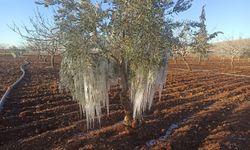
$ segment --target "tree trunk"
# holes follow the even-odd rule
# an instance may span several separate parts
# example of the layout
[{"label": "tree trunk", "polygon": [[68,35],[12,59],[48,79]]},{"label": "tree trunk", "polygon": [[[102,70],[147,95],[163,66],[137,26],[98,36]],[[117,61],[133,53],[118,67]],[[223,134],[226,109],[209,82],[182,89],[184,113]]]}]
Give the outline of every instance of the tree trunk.
[{"label": "tree trunk", "polygon": [[177,63],[177,57],[174,56],[173,58],[175,63],[176,65]]},{"label": "tree trunk", "polygon": [[235,66],[234,61],[235,56],[232,56],[231,59],[231,69],[234,69]]},{"label": "tree trunk", "polygon": [[126,126],[132,126],[133,119],[132,116],[132,107],[130,101],[130,99],[128,95],[129,95],[128,82],[128,78],[125,65],[123,62],[120,67],[121,73],[121,80],[122,90],[120,96],[122,106],[123,105],[125,113],[125,116],[123,122]]},{"label": "tree trunk", "polygon": [[200,65],[202,60],[202,54],[199,55],[199,60],[198,65]]},{"label": "tree trunk", "polygon": [[54,68],[55,59],[55,55],[53,54],[51,54],[51,67]]},{"label": "tree trunk", "polygon": [[223,56],[221,60],[222,62],[223,64],[225,62],[225,58]]},{"label": "tree trunk", "polygon": [[37,56],[39,61],[40,59],[41,61],[42,56],[41,58],[41,54],[39,50]]},{"label": "tree trunk", "polygon": [[189,71],[193,71],[192,70],[188,62],[184,56],[182,57],[185,64]]},{"label": "tree trunk", "polygon": [[45,55],[40,56],[42,57],[43,61],[43,62],[47,62],[47,57],[49,56]]},{"label": "tree trunk", "polygon": [[207,61],[209,61],[209,56],[207,56]]}]

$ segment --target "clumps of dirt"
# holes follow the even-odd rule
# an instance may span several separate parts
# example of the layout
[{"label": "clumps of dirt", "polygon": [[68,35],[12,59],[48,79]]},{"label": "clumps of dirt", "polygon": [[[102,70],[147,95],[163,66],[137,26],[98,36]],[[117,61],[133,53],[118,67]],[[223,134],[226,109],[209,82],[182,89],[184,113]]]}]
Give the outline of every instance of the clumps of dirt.
[{"label": "clumps of dirt", "polygon": [[[209,150],[224,149],[248,149],[250,146],[250,124],[249,120],[250,114],[250,92],[249,78],[239,77],[235,77],[224,75],[216,75],[209,72],[202,72],[196,71],[190,72],[174,70],[175,67],[184,68],[182,63],[176,64],[170,63],[168,79],[162,94],[162,99],[158,101],[158,93],[156,93],[152,108],[151,110],[144,114],[144,121],[142,125],[134,128],[127,127],[123,124],[124,112],[119,97],[120,90],[118,86],[111,89],[110,94],[110,115],[105,114],[106,110],[102,108],[101,125],[95,124],[95,128],[87,131],[85,116],[81,116],[77,102],[73,101],[69,92],[60,93],[58,89],[59,69],[60,58],[56,57],[56,69],[46,68],[50,62],[39,62],[33,57],[28,58],[33,62],[28,71],[24,82],[12,93],[5,106],[4,110],[0,115],[0,149],[53,149],[57,150],[66,149],[144,149],[190,150],[199,149]],[[222,66],[217,59],[210,59],[209,63],[197,66],[195,62],[191,62],[191,66],[198,69],[216,69],[216,71],[230,71]],[[6,78],[11,71],[7,72],[0,72],[0,82],[6,79],[10,81],[14,79],[14,75],[10,80]],[[250,70],[247,71],[238,67],[238,71],[242,71],[247,74],[250,74]],[[7,60],[5,61],[0,61],[0,66],[4,66]]]}]

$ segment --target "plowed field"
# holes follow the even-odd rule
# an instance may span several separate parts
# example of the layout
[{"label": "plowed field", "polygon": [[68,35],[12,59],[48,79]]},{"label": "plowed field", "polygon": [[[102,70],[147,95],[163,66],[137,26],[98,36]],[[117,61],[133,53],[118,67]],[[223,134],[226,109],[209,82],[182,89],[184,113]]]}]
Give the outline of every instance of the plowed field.
[{"label": "plowed field", "polygon": [[2,97],[2,96],[9,86],[15,82],[15,80],[17,80],[21,74],[21,70],[19,69],[19,65],[21,64],[24,59],[22,58],[17,58],[15,59],[11,56],[6,56],[0,55],[0,97]]},{"label": "plowed field", "polygon": [[[37,61],[34,57],[29,57],[32,63],[27,70],[27,74],[22,82],[13,91],[7,101],[2,112],[0,112],[0,149],[14,149],[18,150],[25,149],[29,150],[38,149],[102,149],[106,150],[110,149],[119,150],[124,149],[128,150],[137,149],[156,149],[179,150],[208,150],[224,149],[222,150],[234,149],[245,150],[250,149],[250,78],[246,76],[234,76],[233,73],[239,74],[250,75],[250,68],[242,67],[250,64],[244,61],[238,63],[239,67],[232,71],[224,64],[220,64],[219,60],[215,59],[201,65],[192,64],[194,71],[190,72],[178,69],[186,67],[181,63],[177,65],[172,62],[170,64],[167,82],[162,94],[161,102],[158,100],[156,92],[154,103],[150,111],[146,113],[144,118],[145,122],[141,127],[135,130],[126,128],[122,123],[124,113],[118,96],[119,90],[113,87],[110,93],[110,114],[103,113],[102,117],[101,128],[97,124],[95,129],[87,131],[85,116],[80,117],[78,102],[73,101],[69,93],[60,93],[58,89],[58,76],[60,58],[56,58],[56,69],[46,67],[49,63]],[[1,58],[0,86],[6,86],[10,82],[14,82],[21,74],[18,66],[22,63],[25,58],[19,58],[17,62],[12,59]],[[196,69],[213,70],[215,71],[200,71]],[[233,74],[220,74],[223,72]],[[2,71],[6,69],[10,71]]]}]

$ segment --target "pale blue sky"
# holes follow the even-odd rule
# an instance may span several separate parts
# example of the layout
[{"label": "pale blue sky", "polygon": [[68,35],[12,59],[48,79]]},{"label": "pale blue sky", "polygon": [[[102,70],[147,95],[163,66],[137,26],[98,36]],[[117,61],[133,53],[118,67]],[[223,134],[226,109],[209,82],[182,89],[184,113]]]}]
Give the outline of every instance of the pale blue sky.
[{"label": "pale blue sky", "polygon": [[9,25],[13,25],[14,21],[18,26],[26,25],[29,25],[29,18],[34,16],[34,13],[38,7],[40,11],[44,16],[49,17],[47,18],[52,17],[52,10],[35,4],[35,0],[0,0],[0,44],[9,45],[13,45],[20,46],[24,40],[16,33],[11,30],[8,26]]},{"label": "pale blue sky", "polygon": [[229,39],[233,38],[235,39],[240,37],[240,36],[244,38],[250,38],[250,0],[194,0],[193,5],[188,11],[183,13],[180,18],[187,18],[195,20],[199,20],[199,17],[201,13],[202,6],[206,4],[206,18],[207,18],[206,22],[207,28],[210,34],[211,33],[217,31],[221,31],[225,33],[222,35],[218,36],[215,40],[219,41],[230,38]]},{"label": "pale blue sky", "polygon": [[[250,37],[250,0],[194,0],[193,5],[189,10],[183,13],[179,17],[179,19],[189,19],[198,21],[201,11],[202,5],[206,4],[206,14],[207,20],[206,22],[208,31],[211,32],[219,31],[223,31],[225,34],[218,37],[216,40],[222,40],[226,37],[230,37],[234,36],[236,39],[240,36],[245,37]],[[23,24],[27,25],[29,22],[29,17],[32,16],[37,7],[34,2],[36,0],[0,0],[0,44],[12,45],[16,45],[18,46],[22,44],[22,39],[15,33],[9,29],[8,25],[10,25],[14,22],[19,26]],[[39,6],[39,8],[43,14],[49,17],[52,16],[52,11],[42,7],[43,6]]]}]

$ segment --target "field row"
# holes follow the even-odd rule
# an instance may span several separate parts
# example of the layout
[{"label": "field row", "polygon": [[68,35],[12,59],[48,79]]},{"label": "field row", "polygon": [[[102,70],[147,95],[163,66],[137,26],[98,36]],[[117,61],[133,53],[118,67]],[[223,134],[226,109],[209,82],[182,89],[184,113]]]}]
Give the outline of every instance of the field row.
[{"label": "field row", "polygon": [[174,149],[245,149],[250,147],[250,135],[249,131],[250,127],[250,122],[246,119],[250,117],[250,78],[229,76],[197,71],[190,72],[171,69],[168,73],[168,79],[162,93],[162,97],[160,101],[158,99],[158,93],[156,93],[153,106],[150,111],[144,113],[144,122],[143,126],[136,130],[125,127],[122,123],[124,114],[119,97],[119,89],[111,89],[110,96],[110,113],[108,116],[105,109],[101,110],[104,112],[101,118],[101,127],[96,124],[96,128],[87,132],[85,116],[80,116],[78,103],[73,101],[69,93],[60,93],[58,89],[58,63],[56,69],[45,68],[46,63],[37,62],[34,60],[28,71],[24,81],[17,88],[11,95],[6,104],[4,111],[0,113],[0,149],[43,149],[150,149],[159,149],[163,148]]}]

